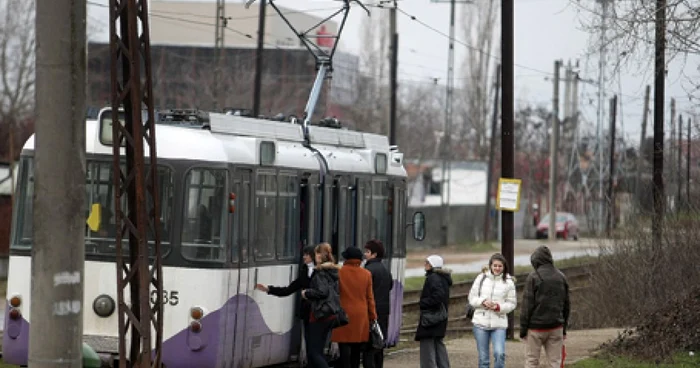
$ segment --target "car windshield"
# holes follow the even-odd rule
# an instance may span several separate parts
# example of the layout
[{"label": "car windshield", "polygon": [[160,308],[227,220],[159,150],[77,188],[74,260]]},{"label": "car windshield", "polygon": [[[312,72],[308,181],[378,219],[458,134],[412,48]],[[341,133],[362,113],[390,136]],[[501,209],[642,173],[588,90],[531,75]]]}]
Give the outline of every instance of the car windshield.
[{"label": "car windshield", "polygon": [[[556,222],[560,223],[562,222],[566,222],[567,220],[567,215],[563,214],[557,214]],[[549,214],[547,214],[541,219],[540,223],[543,224],[548,224],[549,222]]]}]

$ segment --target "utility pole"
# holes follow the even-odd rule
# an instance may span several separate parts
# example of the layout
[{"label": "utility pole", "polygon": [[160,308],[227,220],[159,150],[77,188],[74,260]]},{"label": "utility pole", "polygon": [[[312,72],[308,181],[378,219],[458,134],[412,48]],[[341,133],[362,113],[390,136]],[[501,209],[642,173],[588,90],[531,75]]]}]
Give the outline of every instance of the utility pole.
[{"label": "utility pole", "polygon": [[258,34],[256,56],[256,64],[254,80],[253,114],[254,118],[260,115],[261,83],[263,64],[264,41],[265,33],[266,4],[267,0],[259,0],[259,11]]},{"label": "utility pole", "polygon": [[610,158],[609,169],[610,167],[609,175],[608,200],[609,198],[607,216],[607,231],[608,237],[612,237],[612,231],[614,227],[615,217],[615,198],[614,193],[615,171],[615,144],[616,124],[617,102],[617,94],[610,101],[610,119],[611,123],[610,130]]},{"label": "utility pole", "polygon": [[399,37],[397,31],[397,10],[396,12],[397,5],[395,0],[394,7],[390,8],[390,34],[392,38],[390,68],[390,88],[391,92],[390,99],[389,139],[390,145],[397,145],[397,118],[396,114],[397,104],[397,81],[398,59],[398,41]]},{"label": "utility pole", "polygon": [[225,29],[227,26],[227,19],[225,15],[225,0],[217,0],[216,7],[215,43],[215,62],[213,86],[213,107],[215,111],[219,108],[219,101],[221,94],[221,78],[224,49],[224,41]]},{"label": "utility pole", "polygon": [[550,241],[556,240],[556,201],[557,177],[558,155],[559,123],[559,75],[561,64],[561,60],[556,60],[554,67],[554,85],[553,104],[551,124],[552,131],[550,141],[550,171],[549,194],[549,218],[548,237]]},{"label": "utility pole", "polygon": [[32,306],[30,314],[28,365],[32,367],[82,367],[84,273],[85,185],[86,170],[85,166],[86,56],[86,24],[87,4],[85,0],[36,0],[36,120],[35,178],[33,207],[34,243],[31,254],[32,258],[31,277],[32,281],[31,294]]},{"label": "utility pole", "polygon": [[682,203],[681,199],[682,187],[682,141],[683,123],[682,116],[679,116],[677,147],[678,158],[677,167],[677,205],[676,212],[680,214]]},{"label": "utility pole", "polygon": [[641,202],[641,188],[642,180],[641,178],[642,166],[644,159],[644,143],[646,138],[647,132],[646,133],[648,115],[649,109],[650,89],[650,85],[647,85],[645,91],[644,108],[642,116],[642,129],[640,142],[640,146],[638,155],[637,168],[636,182],[635,189],[635,198],[639,211],[642,207]]},{"label": "utility pole", "polygon": [[659,254],[662,240],[662,225],[665,208],[664,182],[663,178],[664,128],[665,75],[666,23],[666,0],[656,0],[655,29],[655,60],[654,95],[654,148],[653,171],[653,184],[652,192],[654,207],[654,215],[652,221],[652,227],[653,243],[656,251],[655,254]]},{"label": "utility pole", "polygon": [[[111,98],[111,121],[124,123],[112,124],[113,150],[113,184],[116,231],[115,245],[117,280],[117,303],[119,346],[119,367],[146,368],[160,368],[162,359],[163,319],[163,288],[160,211],[158,184],[155,117],[154,113],[148,0],[110,0]],[[128,251],[124,247],[124,238],[128,238]],[[154,303],[150,300],[151,292],[156,295]],[[123,119],[119,111],[123,106]],[[148,114],[144,119],[143,112]]]},{"label": "utility pole", "polygon": [[605,82],[606,54],[607,34],[608,4],[610,0],[597,0],[601,5],[602,9],[601,22],[601,34],[599,54],[598,107],[597,127],[598,171],[599,169],[598,192],[598,221],[599,225],[598,230],[601,234],[604,228],[602,224],[604,216],[603,207],[604,209],[603,183],[604,177],[603,138],[603,123],[605,116],[604,103],[605,105],[605,96],[604,92]]},{"label": "utility pole", "polygon": [[493,180],[493,167],[495,159],[495,153],[496,133],[498,118],[498,107],[501,76],[501,66],[499,63],[496,68],[493,111],[492,118],[491,133],[489,149],[489,158],[487,172],[486,199],[486,204],[484,214],[484,231],[483,238],[484,242],[488,242],[490,239],[490,219],[491,197],[490,189],[492,188]]},{"label": "utility pole", "polygon": [[[501,129],[502,178],[514,178],[514,0],[501,0],[501,24],[502,76],[502,89],[501,112],[502,116]],[[514,264],[514,213],[510,211],[501,211],[502,219],[501,231],[502,237],[501,251],[510,266]],[[508,316],[507,338],[513,339],[514,315],[512,311]]]},{"label": "utility pole", "polygon": [[453,116],[452,117],[453,107],[454,73],[454,60],[455,56],[454,49],[455,27],[455,14],[456,0],[450,0],[450,24],[448,54],[448,62],[445,113],[446,119],[445,121],[443,151],[442,176],[441,196],[442,202],[442,212],[441,241],[442,245],[447,245],[449,240],[450,206],[450,195],[451,187],[450,183],[451,171],[451,140]]}]

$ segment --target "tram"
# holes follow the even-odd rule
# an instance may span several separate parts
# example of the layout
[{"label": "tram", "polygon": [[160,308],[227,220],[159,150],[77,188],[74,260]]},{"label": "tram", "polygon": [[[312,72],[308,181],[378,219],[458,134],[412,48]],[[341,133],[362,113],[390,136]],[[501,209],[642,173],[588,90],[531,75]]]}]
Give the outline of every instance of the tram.
[{"label": "tram", "polygon": [[[296,277],[301,261],[300,251],[305,245],[330,242],[338,259],[345,247],[361,247],[369,238],[381,239],[387,250],[386,262],[394,278],[388,339],[389,345],[397,344],[401,323],[407,228],[418,241],[425,237],[423,213],[417,212],[407,219],[406,177],[402,155],[384,136],[342,129],[334,118],[307,126],[291,122],[253,118],[229,111],[225,113],[209,113],[201,125],[161,118],[157,130],[158,180],[163,266],[164,337],[162,347],[163,362],[168,368],[203,367],[261,367],[298,361],[301,345],[300,321],[294,316],[296,297],[276,298],[254,289],[256,283],[286,285]],[[102,109],[96,119],[86,121],[86,202],[84,304],[84,342],[108,360],[118,356],[117,286],[115,256],[115,234],[111,110]],[[19,168],[17,192],[13,215],[2,359],[8,364],[27,365],[31,301],[32,199],[34,191],[33,166],[35,141],[33,135],[23,147]],[[154,290],[151,302],[158,300]]]}]

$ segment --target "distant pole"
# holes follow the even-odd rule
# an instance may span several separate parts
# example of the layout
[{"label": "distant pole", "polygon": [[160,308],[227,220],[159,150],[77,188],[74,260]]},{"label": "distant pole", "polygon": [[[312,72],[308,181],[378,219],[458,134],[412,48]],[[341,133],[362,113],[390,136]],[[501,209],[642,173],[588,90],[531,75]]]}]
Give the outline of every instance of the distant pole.
[{"label": "distant pole", "polygon": [[496,134],[498,118],[498,106],[501,77],[501,66],[499,63],[496,68],[494,95],[494,100],[490,140],[489,151],[489,158],[487,172],[486,199],[486,203],[484,215],[484,231],[483,238],[486,243],[490,240],[490,226],[491,190],[493,183],[493,167],[495,159],[495,152]]},{"label": "distant pole", "polygon": [[30,314],[28,366],[33,367],[82,367],[84,258],[85,200],[85,171],[86,51],[86,18],[87,4],[85,0],[36,0],[36,126],[33,216],[34,238],[31,273],[32,282],[31,293],[32,308],[22,310]]},{"label": "distant pole", "polygon": [[650,90],[650,85],[647,85],[645,91],[644,108],[642,116],[642,130],[641,134],[640,145],[637,164],[637,169],[635,189],[635,200],[637,204],[639,211],[642,207],[641,200],[641,189],[642,181],[641,177],[642,169],[642,164],[644,160],[644,143],[646,139],[647,131],[646,133],[649,108]]},{"label": "distant pole", "polygon": [[[502,0],[501,24],[502,28],[501,34],[502,64],[501,134],[502,178],[514,178],[514,172],[514,48],[514,0]],[[502,238],[501,251],[510,266],[514,265],[514,213],[506,210],[502,215]],[[512,312],[508,314],[508,322],[507,337],[513,339],[514,316]]]},{"label": "distant pole", "polygon": [[660,249],[662,238],[662,225],[665,208],[665,199],[663,173],[664,159],[663,155],[664,151],[664,113],[665,91],[665,47],[666,23],[665,15],[666,7],[666,0],[656,0],[655,29],[655,66],[654,89],[654,149],[653,172],[653,184],[652,192],[654,207],[654,215],[652,221],[652,227],[653,243],[657,250]]},{"label": "distant pole", "polygon": [[681,213],[682,201],[682,188],[683,184],[682,177],[682,142],[683,122],[682,115],[679,115],[678,131],[677,144],[677,152],[678,156],[677,169],[677,213]]},{"label": "distant pole", "polygon": [[686,161],[686,197],[687,207],[686,205],[687,210],[691,210],[690,186],[691,180],[691,129],[692,121],[689,117],[687,127],[687,138]]},{"label": "distant pole", "polygon": [[455,14],[456,0],[450,0],[450,35],[449,40],[447,80],[445,111],[444,148],[444,156],[442,178],[442,190],[441,195],[444,204],[443,209],[442,238],[442,245],[447,245],[449,241],[450,203],[450,195],[451,187],[450,183],[451,171],[451,152],[452,118],[452,114],[454,79],[454,56]]},{"label": "distant pole", "polygon": [[397,110],[397,81],[398,59],[398,44],[399,37],[396,28],[396,7],[390,9],[391,21],[391,36],[392,38],[390,70],[390,88],[391,92],[390,99],[390,119],[389,139],[390,145],[397,145]]},{"label": "distant pole", "polygon": [[[668,171],[669,177],[669,182],[672,183],[677,180],[673,174],[676,167],[674,162],[675,158],[673,146],[675,142],[674,141],[676,136],[675,132],[676,110],[676,102],[674,98],[671,98],[670,105],[671,112],[670,121],[670,129],[671,129],[669,141],[669,154],[668,159],[669,167]],[[676,201],[674,196],[672,209],[675,210],[679,204]],[[673,188],[671,185],[671,189]]]},{"label": "distant pole", "polygon": [[550,241],[556,240],[556,199],[558,155],[559,121],[559,76],[561,64],[561,60],[556,60],[554,68],[554,85],[553,104],[551,124],[552,130],[550,141],[550,171],[549,194],[549,218],[548,237]]},{"label": "distant pole", "polygon": [[215,111],[221,107],[219,105],[221,97],[221,76],[222,70],[225,29],[227,26],[227,19],[225,15],[225,0],[217,0],[215,32],[215,57],[214,78],[212,87],[213,93],[213,102],[212,104]]},{"label": "distant pole", "polygon": [[256,56],[256,64],[254,80],[253,114],[254,117],[258,117],[260,113],[261,85],[263,62],[264,43],[265,31],[266,5],[267,0],[259,0],[259,11],[258,34]]},{"label": "distant pole", "polygon": [[606,61],[607,29],[608,7],[610,0],[597,0],[601,5],[602,9],[601,18],[601,32],[600,47],[599,51],[600,55],[599,61],[598,100],[597,134],[597,145],[598,153],[597,157],[598,169],[598,209],[597,230],[600,235],[604,230],[603,219],[604,221],[604,170],[604,139],[603,128],[605,116],[605,111],[604,107],[605,103],[605,77]]},{"label": "distant pole", "polygon": [[614,192],[615,170],[615,144],[616,124],[617,102],[617,94],[610,101],[610,140],[611,138],[610,147],[610,161],[609,166],[610,170],[609,175],[608,196],[607,227],[607,234],[610,238],[612,235],[612,230],[614,229],[615,215],[615,201]]}]

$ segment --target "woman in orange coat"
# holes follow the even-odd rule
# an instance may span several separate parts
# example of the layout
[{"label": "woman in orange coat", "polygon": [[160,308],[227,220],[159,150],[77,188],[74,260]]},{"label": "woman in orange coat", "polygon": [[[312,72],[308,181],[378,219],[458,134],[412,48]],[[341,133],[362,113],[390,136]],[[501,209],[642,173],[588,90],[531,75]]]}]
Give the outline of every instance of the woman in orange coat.
[{"label": "woman in orange coat", "polygon": [[345,326],[334,329],[332,333],[332,341],[339,344],[341,368],[359,368],[362,350],[369,340],[370,328],[370,322],[377,320],[372,284],[372,277],[370,272],[360,266],[363,256],[362,251],[355,247],[349,247],[341,255],[346,259],[339,273],[340,304],[348,316],[349,323]]}]

